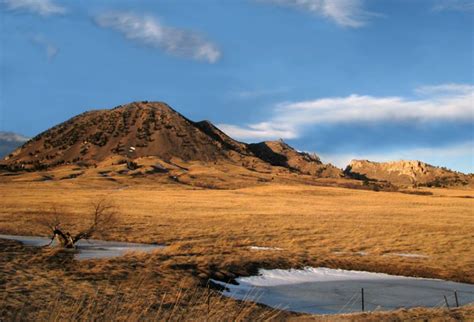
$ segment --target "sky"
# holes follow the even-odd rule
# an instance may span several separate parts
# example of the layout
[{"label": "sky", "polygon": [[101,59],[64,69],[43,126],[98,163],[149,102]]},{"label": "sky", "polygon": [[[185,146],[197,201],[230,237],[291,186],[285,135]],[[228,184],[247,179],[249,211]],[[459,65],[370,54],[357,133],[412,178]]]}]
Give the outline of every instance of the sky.
[{"label": "sky", "polygon": [[109,108],[134,101],[163,101],[193,121],[208,119],[235,139],[246,142],[281,139],[297,149],[318,154],[325,161],[344,168],[351,159],[369,159],[375,161],[415,159],[465,172],[474,172],[474,0],[130,0],[0,0],[0,131],[11,131],[31,137],[86,110]]}]

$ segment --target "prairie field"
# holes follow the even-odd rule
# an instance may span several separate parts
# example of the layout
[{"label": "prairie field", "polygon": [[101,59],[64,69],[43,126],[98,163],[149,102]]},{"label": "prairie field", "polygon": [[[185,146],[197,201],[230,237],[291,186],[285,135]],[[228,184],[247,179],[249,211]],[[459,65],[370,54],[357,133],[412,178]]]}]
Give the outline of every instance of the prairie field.
[{"label": "prairie field", "polygon": [[[151,254],[132,254],[108,260],[74,261],[70,252],[26,247],[17,242],[0,240],[0,284],[2,288],[0,316],[21,319],[39,318],[55,320],[63,317],[86,320],[103,313],[116,319],[185,319],[193,316],[201,320],[282,319],[323,319],[327,318],[278,311],[259,305],[223,298],[217,290],[208,285],[209,278],[230,282],[234,277],[255,274],[259,268],[299,268],[307,266],[362,270],[400,275],[438,278],[474,284],[474,194],[472,190],[424,189],[425,195],[396,192],[380,192],[321,186],[268,184],[232,190],[211,190],[176,184],[154,184],[150,181],[130,181],[127,185],[105,180],[34,181],[3,182],[0,186],[0,233],[7,234],[48,236],[47,232],[36,222],[55,208],[61,215],[62,223],[73,231],[88,223],[91,201],[105,197],[116,205],[119,217],[104,238],[111,240],[162,244],[168,246]],[[442,319],[474,318],[472,306],[454,310],[418,309],[382,313],[346,315],[337,316],[340,320],[423,319],[427,317]],[[274,249],[265,250],[254,247],[269,247]]]}]

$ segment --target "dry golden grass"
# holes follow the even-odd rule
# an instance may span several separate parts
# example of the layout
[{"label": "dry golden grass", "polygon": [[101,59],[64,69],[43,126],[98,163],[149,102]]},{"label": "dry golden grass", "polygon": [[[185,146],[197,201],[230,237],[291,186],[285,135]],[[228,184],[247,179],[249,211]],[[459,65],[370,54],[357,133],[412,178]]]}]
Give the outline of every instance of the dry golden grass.
[{"label": "dry golden grass", "polygon": [[[224,297],[217,291],[205,286],[197,286],[197,280],[188,274],[173,273],[167,256],[130,256],[112,261],[100,261],[78,262],[72,260],[72,252],[24,247],[15,242],[0,241],[2,257],[0,259],[1,285],[5,287],[1,295],[0,320],[23,321],[78,321],[113,320],[121,321],[206,320],[212,321],[233,320],[266,320],[290,314],[262,307],[254,303],[246,302],[238,302]],[[155,265],[167,261],[167,265]]]},{"label": "dry golden grass", "polygon": [[445,322],[450,321],[471,321],[474,317],[474,306],[470,305],[462,308],[458,308],[449,310],[445,308],[441,309],[423,309],[425,308],[404,309],[388,312],[376,312],[352,314],[343,314],[335,316],[306,316],[288,317],[288,320],[301,322],[302,321],[348,322],[350,321],[357,322],[362,321],[367,322],[390,321],[394,322],[411,321],[413,322],[418,321],[420,322],[433,321]]},{"label": "dry golden grass", "polygon": [[[65,222],[77,228],[85,223],[90,200],[105,196],[115,202],[120,210],[120,223],[110,231],[109,239],[114,240],[167,244],[167,248],[150,256],[139,255],[110,260],[76,262],[67,254],[52,255],[46,251],[21,247],[11,242],[1,242],[0,285],[5,287],[3,309],[21,309],[24,302],[30,305],[24,311],[43,318],[62,289],[66,298],[61,302],[73,307],[85,294],[92,297],[98,290],[107,290],[113,294],[119,285],[128,296],[137,288],[137,280],[146,276],[146,283],[140,287],[140,294],[160,303],[164,293],[175,299],[180,289],[191,290],[203,288],[210,277],[224,280],[255,273],[258,268],[285,268],[309,265],[365,270],[412,276],[434,277],[474,283],[474,192],[467,190],[431,190],[434,195],[428,196],[301,185],[265,185],[234,190],[207,190],[178,185],[157,185],[147,181],[130,180],[127,185],[101,179],[34,182],[11,182],[0,184],[0,233],[32,235],[46,234],[33,222],[55,204],[63,206]],[[248,320],[270,312],[262,306],[254,306],[246,312]],[[238,314],[239,301],[226,300],[224,312]],[[205,310],[188,298],[181,302],[180,307],[195,307],[199,313]],[[249,246],[280,247],[279,251],[254,251]],[[412,253],[428,256],[413,258],[396,256],[397,253]],[[381,315],[381,319],[399,316],[408,318],[417,314],[399,315]],[[426,310],[434,316],[450,317],[435,310]],[[463,308],[460,314],[472,315],[472,309]],[[280,312],[279,319],[286,319],[294,315]],[[163,309],[168,315],[173,307],[170,303]],[[104,297],[105,304],[113,298]],[[357,252],[367,252],[364,257]]]}]

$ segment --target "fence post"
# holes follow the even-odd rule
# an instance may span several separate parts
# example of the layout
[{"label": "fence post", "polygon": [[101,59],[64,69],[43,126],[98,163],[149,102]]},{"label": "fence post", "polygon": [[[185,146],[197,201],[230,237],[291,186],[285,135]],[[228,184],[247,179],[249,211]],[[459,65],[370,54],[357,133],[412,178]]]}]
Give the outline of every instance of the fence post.
[{"label": "fence post", "polygon": [[207,291],[207,317],[206,321],[209,321],[210,309],[210,289],[208,284]]},{"label": "fence post", "polygon": [[450,309],[448,301],[445,295],[444,294],[444,298],[447,308]]},{"label": "fence post", "polygon": [[364,288],[362,288],[361,291],[361,296],[362,312],[366,311],[365,310],[364,295]]},{"label": "fence post", "polygon": [[454,291],[456,306],[457,307],[459,307],[459,303],[458,298],[457,291]]}]

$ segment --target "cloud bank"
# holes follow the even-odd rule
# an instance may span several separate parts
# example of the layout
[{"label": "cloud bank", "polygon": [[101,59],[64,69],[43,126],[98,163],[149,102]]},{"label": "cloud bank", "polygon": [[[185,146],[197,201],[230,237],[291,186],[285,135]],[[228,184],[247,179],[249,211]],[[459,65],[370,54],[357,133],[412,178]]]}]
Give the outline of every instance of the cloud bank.
[{"label": "cloud bank", "polygon": [[125,38],[150,47],[159,48],[168,53],[178,56],[203,61],[210,63],[214,63],[221,57],[221,52],[216,45],[207,40],[200,34],[193,31],[180,29],[163,25],[158,19],[150,16],[141,16],[130,13],[118,12],[110,12],[96,16],[94,20],[98,26],[114,30],[122,34]]},{"label": "cloud bank", "polygon": [[242,126],[223,124],[218,125],[230,135],[240,139],[274,139],[278,138],[291,139],[301,137],[307,129],[312,127],[334,125],[339,124],[365,126],[379,125],[385,123],[395,123],[414,124],[436,122],[469,122],[474,125],[474,108],[473,104],[474,92],[474,86],[463,84],[445,84],[441,85],[420,87],[415,91],[423,97],[415,99],[400,97],[379,97],[355,94],[345,97],[338,97],[322,98],[308,101],[294,102],[286,102],[277,104],[270,119],[255,123]]},{"label": "cloud bank", "polygon": [[48,16],[65,14],[67,12],[66,8],[55,3],[51,0],[1,0],[0,2],[5,6],[7,10],[14,11],[21,11],[39,15],[44,17]]},{"label": "cloud bank", "polygon": [[272,4],[294,8],[324,17],[332,21],[341,26],[355,28],[361,27],[367,24],[370,18],[379,15],[364,9],[364,0],[256,0],[262,3]]}]

